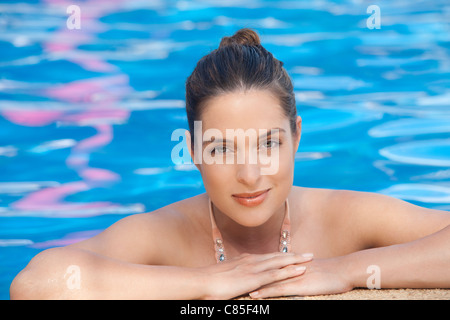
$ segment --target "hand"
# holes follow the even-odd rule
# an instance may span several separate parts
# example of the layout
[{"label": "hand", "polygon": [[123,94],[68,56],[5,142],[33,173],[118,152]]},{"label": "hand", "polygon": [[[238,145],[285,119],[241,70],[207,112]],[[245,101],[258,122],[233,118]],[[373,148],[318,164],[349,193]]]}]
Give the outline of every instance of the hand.
[{"label": "hand", "polygon": [[206,284],[207,292],[206,299],[230,299],[250,292],[263,286],[276,282],[285,280],[294,277],[300,277],[305,271],[305,267],[300,265],[305,262],[311,261],[313,255],[308,255],[304,256],[291,253],[271,253],[269,254],[245,254],[225,262],[202,268],[200,269],[208,275]]},{"label": "hand", "polygon": [[262,298],[286,296],[297,296],[316,295],[333,294],[346,292],[354,289],[345,272],[342,264],[338,258],[332,259],[317,259],[306,264],[306,271],[303,275],[273,283],[249,294],[253,298]]}]

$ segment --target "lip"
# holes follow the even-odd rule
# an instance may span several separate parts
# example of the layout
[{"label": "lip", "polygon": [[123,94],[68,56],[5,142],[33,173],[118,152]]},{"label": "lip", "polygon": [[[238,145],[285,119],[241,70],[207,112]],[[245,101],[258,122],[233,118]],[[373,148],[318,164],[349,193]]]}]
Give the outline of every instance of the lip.
[{"label": "lip", "polygon": [[250,193],[233,194],[232,196],[234,200],[235,200],[240,204],[249,207],[253,207],[258,205],[262,203],[266,198],[270,189],[266,189],[266,190]]}]

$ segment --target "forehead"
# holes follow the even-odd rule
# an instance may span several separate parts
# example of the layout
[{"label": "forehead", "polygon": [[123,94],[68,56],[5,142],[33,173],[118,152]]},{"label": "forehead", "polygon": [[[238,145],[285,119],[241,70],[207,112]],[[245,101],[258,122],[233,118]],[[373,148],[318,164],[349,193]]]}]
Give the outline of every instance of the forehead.
[{"label": "forehead", "polygon": [[239,91],[223,94],[210,99],[206,104],[201,118],[203,129],[215,128],[220,130],[233,129],[267,129],[275,127],[284,127],[288,124],[288,120],[284,114],[282,108],[278,99],[268,91],[260,90],[250,90],[246,91]]}]

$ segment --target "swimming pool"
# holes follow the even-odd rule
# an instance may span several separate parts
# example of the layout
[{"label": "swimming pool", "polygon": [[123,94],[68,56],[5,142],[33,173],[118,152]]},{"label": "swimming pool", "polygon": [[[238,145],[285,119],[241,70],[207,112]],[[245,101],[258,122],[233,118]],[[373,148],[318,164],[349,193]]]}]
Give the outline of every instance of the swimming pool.
[{"label": "swimming pool", "polygon": [[150,211],[173,202],[204,192],[200,174],[193,165],[173,164],[170,151],[179,142],[170,140],[173,130],[188,127],[184,107],[184,82],[199,58],[218,46],[220,38],[244,27],[252,27],[260,33],[263,45],[284,63],[294,82],[299,113],[303,119],[303,134],[296,160],[295,185],[319,188],[345,189],[385,193],[425,207],[450,211],[450,9],[446,0],[420,1],[378,1],[374,10],[368,10],[368,1],[274,1],[264,0],[232,1],[123,1],[89,0],[77,3],[81,19],[77,30],[77,13],[71,1],[47,0],[16,3],[0,2],[0,299],[9,299],[9,285],[16,274],[41,250],[71,243],[94,235],[126,215]]}]

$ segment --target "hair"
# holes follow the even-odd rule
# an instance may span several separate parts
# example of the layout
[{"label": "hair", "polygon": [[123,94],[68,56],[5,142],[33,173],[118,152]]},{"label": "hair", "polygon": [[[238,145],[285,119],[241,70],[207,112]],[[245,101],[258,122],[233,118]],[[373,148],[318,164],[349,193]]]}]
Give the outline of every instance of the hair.
[{"label": "hair", "polygon": [[274,56],[261,45],[259,36],[256,32],[247,28],[238,30],[232,37],[223,37],[218,48],[200,59],[191,75],[186,79],[186,109],[192,146],[194,142],[194,121],[200,120],[203,111],[209,99],[213,98],[222,94],[253,89],[268,90],[278,98],[285,115],[289,120],[292,134],[297,133],[296,119],[297,112],[292,82],[281,61],[277,60]]}]

